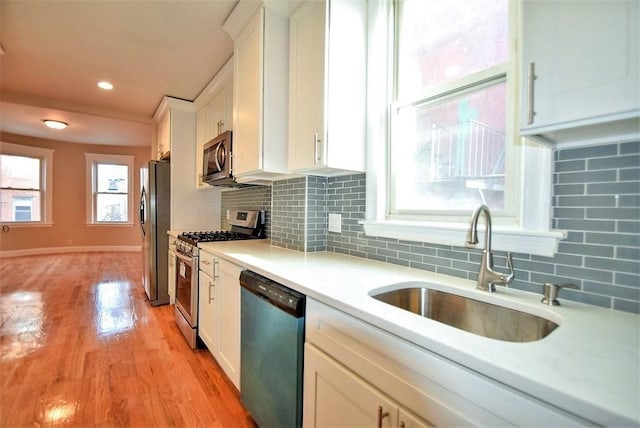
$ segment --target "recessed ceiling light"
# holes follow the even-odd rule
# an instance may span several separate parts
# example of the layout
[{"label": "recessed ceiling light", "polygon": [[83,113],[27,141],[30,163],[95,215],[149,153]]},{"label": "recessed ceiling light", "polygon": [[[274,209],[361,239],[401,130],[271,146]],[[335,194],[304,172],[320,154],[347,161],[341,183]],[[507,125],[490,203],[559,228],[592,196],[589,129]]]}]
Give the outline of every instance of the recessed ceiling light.
[{"label": "recessed ceiling light", "polygon": [[105,90],[111,90],[113,89],[113,85],[109,82],[105,81],[101,81],[97,83],[97,86]]},{"label": "recessed ceiling light", "polygon": [[63,129],[67,127],[68,125],[69,124],[61,121],[46,119],[42,121],[46,126],[52,129]]}]

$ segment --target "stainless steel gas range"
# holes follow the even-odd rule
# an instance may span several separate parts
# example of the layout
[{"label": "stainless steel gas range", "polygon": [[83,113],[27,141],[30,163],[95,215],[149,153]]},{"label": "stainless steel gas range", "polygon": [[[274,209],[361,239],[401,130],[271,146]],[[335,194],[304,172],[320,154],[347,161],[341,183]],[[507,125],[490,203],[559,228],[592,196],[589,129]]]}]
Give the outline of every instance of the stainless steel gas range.
[{"label": "stainless steel gas range", "polygon": [[175,315],[177,324],[190,346],[195,349],[196,345],[198,314],[198,283],[199,243],[237,240],[260,239],[265,238],[265,211],[247,210],[229,211],[229,223],[231,227],[231,231],[209,231],[187,232],[178,235],[176,242],[176,295]]}]

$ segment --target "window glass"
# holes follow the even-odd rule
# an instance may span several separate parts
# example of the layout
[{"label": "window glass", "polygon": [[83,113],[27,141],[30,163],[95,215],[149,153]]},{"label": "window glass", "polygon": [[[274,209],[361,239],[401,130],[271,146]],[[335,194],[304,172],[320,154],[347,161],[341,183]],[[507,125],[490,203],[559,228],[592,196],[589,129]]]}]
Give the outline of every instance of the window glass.
[{"label": "window glass", "polygon": [[96,202],[96,221],[101,222],[123,222],[128,220],[128,212],[127,208],[128,204],[127,195],[117,194],[98,194]]},{"label": "window glass", "polygon": [[128,222],[128,191],[129,185],[128,181],[129,169],[127,165],[117,165],[113,164],[95,163],[95,185],[96,189],[95,210],[95,221],[100,222]]},{"label": "window glass", "polygon": [[119,192],[120,193],[127,193],[128,185],[128,168],[126,165],[98,164],[97,167],[97,188],[98,192],[103,193]]},{"label": "window glass", "polygon": [[42,159],[35,157],[0,154],[0,222],[41,222],[42,214],[41,206],[42,202],[41,181]]},{"label": "window glass", "polygon": [[507,121],[509,106],[507,94],[507,63],[509,59],[509,25],[508,0],[398,0],[396,71],[396,98],[392,110],[392,135],[389,154],[390,164],[389,213],[394,214],[425,214],[441,211],[469,211],[484,203],[497,212],[505,208],[505,190],[508,178],[505,173],[505,159],[507,152]]},{"label": "window glass", "polygon": [[392,203],[397,211],[444,210],[472,210],[480,204],[487,203],[493,209],[504,209],[505,157],[505,84],[503,82],[431,103],[399,108],[397,114],[397,123],[392,155]]},{"label": "window glass", "polygon": [[400,0],[398,27],[398,87],[400,98],[409,97],[470,74],[504,63],[508,60],[508,0]]}]

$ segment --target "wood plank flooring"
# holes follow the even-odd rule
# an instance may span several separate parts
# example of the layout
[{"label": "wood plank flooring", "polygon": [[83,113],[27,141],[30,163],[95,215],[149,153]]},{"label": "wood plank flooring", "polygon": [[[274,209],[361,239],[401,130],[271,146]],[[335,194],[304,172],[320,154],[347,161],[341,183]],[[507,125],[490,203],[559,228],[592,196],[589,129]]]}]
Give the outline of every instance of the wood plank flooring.
[{"label": "wood plank flooring", "polygon": [[77,253],[0,259],[0,427],[44,426],[219,427],[255,427],[255,423],[240,403],[238,394],[207,350],[191,351],[175,324],[172,306],[151,307],[141,285],[141,253]]}]

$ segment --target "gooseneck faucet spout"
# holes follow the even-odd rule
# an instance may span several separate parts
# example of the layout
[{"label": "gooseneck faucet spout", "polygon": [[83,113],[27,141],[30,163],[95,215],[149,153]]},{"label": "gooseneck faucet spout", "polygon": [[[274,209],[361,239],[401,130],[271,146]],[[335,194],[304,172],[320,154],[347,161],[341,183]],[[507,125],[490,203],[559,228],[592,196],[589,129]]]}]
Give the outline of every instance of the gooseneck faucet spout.
[{"label": "gooseneck faucet spout", "polygon": [[470,234],[467,243],[475,246],[479,242],[477,229],[480,215],[484,213],[485,219],[485,227],[484,246],[480,269],[478,275],[477,289],[491,292],[495,292],[495,285],[501,285],[506,286],[513,281],[514,275],[511,253],[507,253],[507,266],[509,269],[509,273],[505,274],[498,272],[493,269],[493,258],[491,250],[491,238],[492,230],[490,209],[484,204],[477,207],[472,216]]}]

